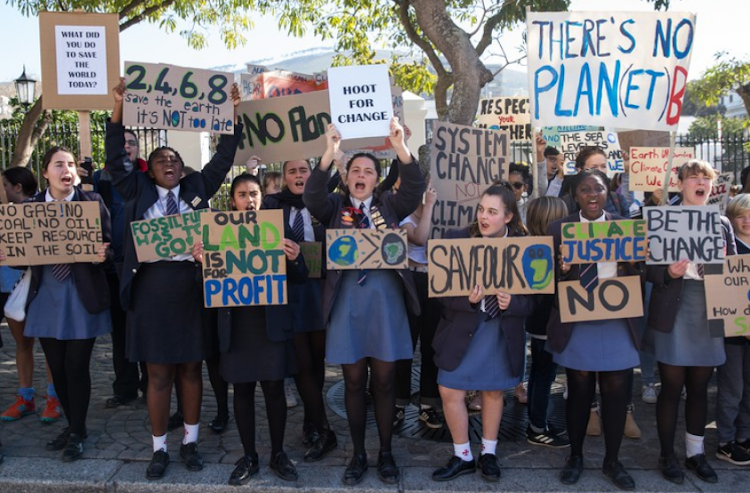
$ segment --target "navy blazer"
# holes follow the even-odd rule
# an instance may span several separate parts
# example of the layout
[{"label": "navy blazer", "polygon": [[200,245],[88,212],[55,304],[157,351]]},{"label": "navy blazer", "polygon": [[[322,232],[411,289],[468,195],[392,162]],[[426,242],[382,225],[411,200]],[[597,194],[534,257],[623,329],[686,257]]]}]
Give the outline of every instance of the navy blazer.
[{"label": "navy blazer", "polygon": [[[547,326],[548,343],[553,352],[560,353],[564,350],[568,343],[574,326],[573,322],[563,323],[560,318],[559,305],[559,289],[556,288],[555,299]],[[548,226],[548,234],[553,236],[554,246],[554,252],[559,253],[561,242],[561,227],[563,223],[580,222],[580,216],[577,212],[566,217],[553,222]],[[640,262],[634,266],[627,262],[618,262],[617,276],[639,275],[642,285],[645,274],[644,264]],[[579,280],[580,265],[572,265],[567,274],[563,275],[560,271],[559,262],[555,262],[556,268],[556,282],[575,280]],[[642,322],[642,317],[626,318],[636,348],[640,348],[640,326]],[[605,219],[609,221],[626,219],[605,211]],[[659,305],[654,305],[652,300],[651,308]]]},{"label": "navy blazer", "polygon": [[[647,267],[647,280],[653,283],[653,287],[648,318],[648,325],[655,330],[670,333],[673,329],[680,303],[680,298],[683,285],[683,278],[673,279],[668,274],[668,265],[652,265]],[[721,215],[722,231],[725,244],[725,255],[736,255],[735,239],[731,222],[725,217]],[[716,337],[725,337],[721,334]]]},{"label": "navy blazer", "polygon": [[[83,305],[89,313],[94,314],[100,313],[110,308],[110,295],[109,286],[106,276],[106,265],[113,260],[113,250],[111,246],[108,250],[106,260],[101,263],[71,263],[71,274],[77,292]],[[102,239],[104,243],[112,243],[110,214],[102,199],[98,194],[91,192],[86,192],[75,186],[73,201],[95,201],[99,203],[102,233]],[[30,304],[37,295],[42,278],[42,265],[31,266],[31,277],[29,293],[26,303],[27,312]],[[36,194],[28,202],[46,202],[46,190]]]},{"label": "navy blazer", "polygon": [[[438,298],[443,308],[433,341],[436,366],[445,371],[453,371],[459,366],[465,355],[473,336],[478,328],[478,313],[480,304],[471,305],[468,296]],[[524,324],[525,318],[531,314],[533,307],[533,300],[531,295],[512,295],[508,309],[500,311],[500,327],[506,342],[507,352],[505,356],[510,363],[511,372],[514,377],[522,377],[525,358],[525,341]],[[469,228],[457,230],[447,230],[443,239],[470,238]]]},{"label": "navy blazer", "polygon": [[[124,166],[125,152],[124,126],[120,123],[107,122],[105,146],[107,158],[106,168],[112,177],[113,183],[126,202],[125,219],[126,224],[123,267],[120,283],[121,304],[126,311],[130,308],[132,281],[141,265],[138,260],[130,226],[131,222],[143,219],[145,213],[158,201],[158,194],[155,183],[148,174],[127,171]],[[238,141],[242,135],[242,124],[236,122],[234,135],[221,135],[216,153],[202,171],[183,177],[180,181],[180,198],[194,210],[209,208],[209,201],[224,182],[225,178],[233,163]]]},{"label": "navy blazer", "polygon": [[[388,228],[398,229],[401,221],[415,210],[421,201],[425,188],[425,182],[416,159],[412,157],[413,162],[407,165],[394,160],[392,166],[398,165],[401,184],[397,195],[386,191],[379,195],[373,195],[372,205],[377,206]],[[351,206],[350,196],[334,193],[328,193],[328,173],[316,167],[307,182],[303,196],[304,202],[311,214],[330,229],[341,228],[341,211],[343,207]],[[324,294],[324,323],[328,322],[341,279],[341,271],[334,270],[327,272]],[[420,307],[415,285],[411,273],[408,269],[401,269],[396,271],[402,279],[405,288],[406,306],[415,314],[420,314]]]}]

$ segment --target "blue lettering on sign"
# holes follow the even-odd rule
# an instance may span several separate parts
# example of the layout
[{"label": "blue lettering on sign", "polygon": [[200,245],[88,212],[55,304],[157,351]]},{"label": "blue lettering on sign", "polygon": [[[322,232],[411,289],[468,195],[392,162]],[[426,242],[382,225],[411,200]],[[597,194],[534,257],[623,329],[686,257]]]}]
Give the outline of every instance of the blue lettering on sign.
[{"label": "blue lettering on sign", "polygon": [[286,274],[267,274],[269,275],[249,276],[240,278],[208,279],[204,280],[205,304],[207,308],[218,306],[246,306],[263,304],[285,304],[284,288],[287,278]]}]

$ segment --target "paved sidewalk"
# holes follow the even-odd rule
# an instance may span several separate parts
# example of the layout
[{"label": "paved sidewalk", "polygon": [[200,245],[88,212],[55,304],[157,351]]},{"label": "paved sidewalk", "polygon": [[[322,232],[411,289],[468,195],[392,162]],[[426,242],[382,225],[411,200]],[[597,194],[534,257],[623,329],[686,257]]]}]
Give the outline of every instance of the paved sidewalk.
[{"label": "paved sidewalk", "polygon": [[[0,424],[5,461],[0,467],[0,492],[74,492],[212,491],[239,491],[226,483],[235,462],[243,453],[233,419],[224,435],[215,435],[206,425],[215,415],[216,407],[207,377],[205,377],[200,449],[206,461],[206,468],[199,473],[187,472],[179,458],[180,429],[170,433],[169,446],[172,463],[164,479],[156,482],[146,481],[144,472],[151,455],[151,441],[145,405],[141,399],[132,405],[114,410],[105,409],[104,402],[112,394],[111,344],[108,336],[97,341],[91,366],[93,389],[88,422],[89,436],[85,443],[84,459],[71,464],[61,463],[58,453],[44,451],[45,442],[57,435],[63,424],[42,424],[36,415]],[[445,463],[452,453],[449,437],[444,431],[431,432],[416,423],[416,408],[411,408],[393,443],[393,452],[403,473],[399,485],[385,485],[378,480],[374,469],[378,444],[375,427],[368,428],[367,445],[371,468],[364,482],[357,487],[347,487],[340,481],[351,454],[348,431],[339,400],[341,375],[339,367],[329,366],[327,370],[328,415],[339,439],[339,448],[322,461],[312,464],[303,462],[304,447],[301,442],[302,405],[289,409],[285,449],[298,467],[300,478],[297,483],[286,483],[276,478],[268,468],[270,446],[261,394],[258,390],[258,450],[261,462],[261,474],[242,488],[272,492],[297,491],[509,491],[513,492],[550,491],[618,491],[600,472],[604,448],[603,437],[587,437],[584,450],[586,469],[578,486],[566,487],[557,480],[567,452],[528,445],[525,439],[525,408],[512,397],[512,392],[506,393],[506,407],[498,450],[503,476],[498,484],[485,483],[478,474],[465,476],[447,484],[431,481],[431,471]],[[715,459],[716,439],[714,427],[715,386],[710,389],[709,427],[705,446],[710,462],[721,478],[718,484],[703,483],[687,470],[685,484],[677,486],[662,479],[656,467],[659,448],[655,428],[655,406],[641,403],[639,391],[635,396],[636,418],[644,436],[638,440],[624,438],[620,459],[636,481],[638,491],[699,492],[733,492],[750,491],[750,468],[740,468]],[[17,388],[12,337],[4,323],[1,329],[5,347],[0,350],[0,408],[4,409],[12,402]],[[43,397],[45,387],[42,348],[36,347],[35,385]],[[679,456],[684,455],[682,412],[675,445]],[[564,404],[558,385],[552,401],[559,411]],[[37,406],[43,408],[44,398],[37,398]]]}]

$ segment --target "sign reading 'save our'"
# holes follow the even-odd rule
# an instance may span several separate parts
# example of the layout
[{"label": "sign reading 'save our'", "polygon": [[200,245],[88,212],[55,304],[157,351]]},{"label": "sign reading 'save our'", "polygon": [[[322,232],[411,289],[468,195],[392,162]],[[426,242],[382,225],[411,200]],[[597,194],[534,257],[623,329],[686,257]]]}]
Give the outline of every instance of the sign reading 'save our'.
[{"label": "sign reading 'save our'", "polygon": [[718,206],[691,206],[645,207],[643,211],[647,222],[649,257],[646,264],[653,265],[664,265],[685,259],[704,264],[722,264],[725,256],[725,244],[722,233],[722,228]]}]

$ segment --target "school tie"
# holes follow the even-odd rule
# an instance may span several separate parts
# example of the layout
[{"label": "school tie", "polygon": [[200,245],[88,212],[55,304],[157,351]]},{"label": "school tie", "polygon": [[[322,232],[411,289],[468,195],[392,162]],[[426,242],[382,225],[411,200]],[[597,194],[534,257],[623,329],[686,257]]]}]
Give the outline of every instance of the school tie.
[{"label": "school tie", "polygon": [[[360,207],[362,212],[362,216],[360,219],[358,227],[361,229],[369,229],[370,223],[367,215],[366,215],[363,207],[365,203],[360,203]],[[367,269],[361,269],[358,274],[358,284],[362,286],[364,285],[367,277],[368,271]]]},{"label": "school tie", "polygon": [[700,279],[704,279],[705,277],[705,271],[704,264],[702,263],[696,263],[696,267],[698,275]]},{"label": "school tie", "polygon": [[299,243],[303,242],[305,240],[304,235],[304,221],[301,209],[297,209],[297,213],[293,222],[292,231],[296,242]]},{"label": "school tie", "polygon": [[485,296],[485,311],[490,319],[495,319],[500,312],[499,302],[498,304],[497,295],[489,295]]},{"label": "school tie", "polygon": [[580,275],[579,277],[581,285],[589,292],[593,291],[598,285],[598,269],[596,263],[590,263],[588,264],[582,264],[580,268]]},{"label": "school tie", "polygon": [[166,214],[167,216],[179,214],[179,209],[176,202],[175,197],[171,189],[166,196]]},{"label": "school tie", "polygon": [[71,272],[70,264],[54,264],[52,267],[52,274],[58,281],[62,282],[66,280],[69,276]]}]

